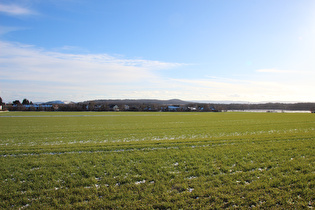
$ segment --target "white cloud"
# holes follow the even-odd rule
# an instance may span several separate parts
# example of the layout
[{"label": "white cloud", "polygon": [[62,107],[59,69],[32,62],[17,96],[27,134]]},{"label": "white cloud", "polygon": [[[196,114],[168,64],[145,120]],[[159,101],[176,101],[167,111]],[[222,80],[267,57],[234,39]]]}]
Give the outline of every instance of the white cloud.
[{"label": "white cloud", "polygon": [[[156,76],[151,71],[164,68],[173,68],[181,65],[179,64],[145,60],[122,59],[104,54],[89,54],[85,55],[75,54],[69,54],[54,52],[49,52],[41,49],[37,49],[31,46],[2,42],[1,44],[3,49],[0,53],[0,61],[2,68],[1,73],[0,71],[1,78],[9,80],[38,81],[63,82],[72,83],[121,83],[136,82],[145,79],[151,79]],[[9,66],[11,68],[5,68],[5,66]]]},{"label": "white cloud", "polygon": [[304,71],[300,74],[295,70],[262,69],[255,71],[245,79],[226,78],[206,76],[201,79],[183,78],[181,74],[171,78],[163,77],[159,69],[174,70],[180,69],[184,65],[186,69],[188,64],[171,63],[141,59],[126,59],[121,56],[113,56],[106,54],[74,54],[49,51],[28,45],[0,41],[1,48],[0,55],[0,83],[1,97],[7,102],[17,99],[21,100],[26,97],[33,101],[64,100],[81,101],[93,99],[120,98],[128,98],[132,99],[143,98],[169,99],[176,98],[187,100],[213,100],[222,101],[227,100],[256,102],[263,101],[315,101],[314,91],[315,87],[313,80],[315,73]]},{"label": "white cloud", "polygon": [[4,26],[0,26],[0,35],[2,35],[15,31],[24,30],[27,28],[19,27],[12,27]]},{"label": "white cloud", "polygon": [[287,74],[285,73],[299,73],[299,71],[287,70],[282,70],[274,68],[270,68],[272,69],[260,69],[256,70],[256,72],[267,73],[279,73],[279,74],[283,73]]},{"label": "white cloud", "polygon": [[6,89],[7,96],[10,97],[10,91],[22,92],[35,95],[44,95],[44,93],[50,94],[55,96],[62,95],[76,95],[79,91],[86,97],[103,94],[104,97],[114,93],[119,97],[124,92],[131,90],[136,90],[145,86],[150,87],[150,84],[154,84],[159,78],[156,73],[156,70],[163,69],[170,69],[181,66],[181,64],[137,59],[127,59],[119,58],[105,54],[70,54],[48,51],[31,46],[17,43],[0,42],[2,49],[0,52],[0,77],[2,82],[1,89]]},{"label": "white cloud", "polygon": [[303,70],[286,70],[273,68],[271,69],[260,69],[255,71],[259,73],[258,75],[265,81],[286,82],[290,82],[290,84],[302,84],[313,83],[312,81],[315,76],[315,72],[313,71],[307,70],[301,69]]},{"label": "white cloud", "polygon": [[179,84],[185,93],[185,96],[193,96],[193,99],[200,100],[208,100],[229,101],[233,100],[238,101],[248,101],[252,102],[269,101],[315,101],[315,96],[313,92],[315,85],[309,77],[315,76],[313,72],[308,75],[306,75],[298,80],[291,78],[287,80],[285,79],[272,80],[264,79],[258,79],[254,74],[250,80],[240,80],[227,78],[205,79],[174,79],[174,83]]},{"label": "white cloud", "polygon": [[37,13],[29,9],[18,5],[12,4],[8,5],[4,4],[0,4],[0,12],[10,15],[33,15]]}]

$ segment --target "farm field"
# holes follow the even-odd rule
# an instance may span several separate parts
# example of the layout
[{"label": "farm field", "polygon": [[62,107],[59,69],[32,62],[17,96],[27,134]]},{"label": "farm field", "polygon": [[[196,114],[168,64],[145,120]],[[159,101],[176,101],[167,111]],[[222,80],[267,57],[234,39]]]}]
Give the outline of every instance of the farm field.
[{"label": "farm field", "polygon": [[186,112],[182,113],[158,112],[8,112],[0,114],[0,208],[51,209],[89,208],[100,209],[182,209],[258,208],[269,209],[313,209],[315,205],[315,114],[307,113],[240,113],[236,112],[214,113]]}]

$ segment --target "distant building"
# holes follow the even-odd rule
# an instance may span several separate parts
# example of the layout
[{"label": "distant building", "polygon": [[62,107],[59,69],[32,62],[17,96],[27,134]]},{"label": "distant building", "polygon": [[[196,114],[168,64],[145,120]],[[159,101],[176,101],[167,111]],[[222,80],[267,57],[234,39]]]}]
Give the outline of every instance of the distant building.
[{"label": "distant building", "polygon": [[195,107],[188,107],[188,110],[192,111],[196,111],[198,109]]},{"label": "distant building", "polygon": [[168,111],[178,111],[180,107],[181,106],[177,106],[173,105],[175,106],[172,105],[167,107]]},{"label": "distant building", "polygon": [[14,109],[15,108],[18,108],[24,110],[29,110],[27,111],[32,110],[30,111],[35,110],[33,111],[41,110],[45,111],[50,110],[52,109],[53,105],[49,104],[29,104],[25,105],[13,104]]},{"label": "distant building", "polygon": [[119,111],[119,109],[118,105],[114,105],[113,107],[113,111]]}]

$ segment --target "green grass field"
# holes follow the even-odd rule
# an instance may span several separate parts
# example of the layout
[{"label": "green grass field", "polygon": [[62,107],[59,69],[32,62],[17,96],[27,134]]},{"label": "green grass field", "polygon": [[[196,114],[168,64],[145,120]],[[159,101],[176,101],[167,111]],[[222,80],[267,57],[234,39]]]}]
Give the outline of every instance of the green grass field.
[{"label": "green grass field", "polygon": [[302,209],[315,208],[315,114],[257,113],[192,113],[90,112],[8,112],[0,114],[0,209],[10,208],[45,209],[49,208],[68,209],[72,208],[119,209],[215,209],[225,208]]}]

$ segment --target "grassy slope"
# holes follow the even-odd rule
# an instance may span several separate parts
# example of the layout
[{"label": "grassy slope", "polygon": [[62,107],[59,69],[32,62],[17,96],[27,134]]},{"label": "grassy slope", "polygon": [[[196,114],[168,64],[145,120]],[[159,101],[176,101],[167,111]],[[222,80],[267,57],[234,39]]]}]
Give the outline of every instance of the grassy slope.
[{"label": "grassy slope", "polygon": [[12,207],[17,208],[21,207],[40,208],[50,207],[59,208],[101,208],[192,208],[260,207],[302,208],[314,206],[315,162],[314,148],[315,128],[315,115],[309,114],[259,113],[106,113],[81,112],[77,113],[17,112],[15,113],[1,113],[1,116],[16,116],[14,117],[0,117],[0,168],[1,172],[0,179],[0,207],[5,208]]}]

